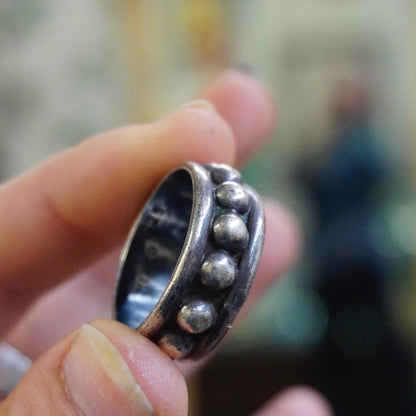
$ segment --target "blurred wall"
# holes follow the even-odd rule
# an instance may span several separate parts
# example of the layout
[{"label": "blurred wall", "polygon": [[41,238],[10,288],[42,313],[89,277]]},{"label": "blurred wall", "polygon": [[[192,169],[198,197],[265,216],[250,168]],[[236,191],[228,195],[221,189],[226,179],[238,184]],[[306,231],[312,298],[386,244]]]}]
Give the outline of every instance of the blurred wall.
[{"label": "blurred wall", "polygon": [[[97,2],[92,0],[73,0],[69,2],[46,2],[42,0],[3,0],[0,5],[0,173],[3,179],[18,173],[61,149],[74,145],[89,135],[127,123],[153,120],[188,99],[203,81],[230,65],[250,66],[269,86],[278,103],[280,118],[279,129],[269,146],[246,170],[246,177],[261,191],[285,200],[300,216],[306,234],[313,230],[314,222],[309,203],[292,182],[293,167],[306,155],[313,157],[321,154],[331,136],[331,121],[328,109],[334,87],[340,79],[359,79],[371,88],[373,100],[371,120],[376,132],[377,148],[395,168],[397,177],[411,178],[415,159],[416,65],[416,0],[295,0],[258,0],[249,2],[210,0],[134,0]],[[280,352],[287,348],[300,355],[302,348],[317,342],[325,324],[325,310],[313,294],[299,290],[295,275],[273,290],[252,321],[230,347],[231,355],[267,343]],[[407,256],[416,254],[415,229],[408,224],[416,224],[414,189],[393,182],[390,207],[385,214],[390,248],[398,242],[408,248]],[[411,276],[399,295],[393,299],[392,316],[411,345],[416,346],[414,272],[400,269],[397,274]],[[271,331],[270,321],[276,331],[286,333],[286,344]],[[297,333],[284,317],[295,317],[298,324]],[[301,344],[299,335],[308,342]]]}]

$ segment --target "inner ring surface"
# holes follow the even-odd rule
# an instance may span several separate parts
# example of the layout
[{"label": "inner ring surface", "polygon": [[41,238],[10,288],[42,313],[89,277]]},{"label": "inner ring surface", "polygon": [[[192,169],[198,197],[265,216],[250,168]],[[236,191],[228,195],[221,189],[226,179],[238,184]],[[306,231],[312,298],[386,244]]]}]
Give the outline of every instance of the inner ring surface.
[{"label": "inner ring surface", "polygon": [[181,169],[168,176],[162,183],[145,206],[137,221],[134,233],[130,238],[130,244],[126,248],[128,252],[120,271],[116,296],[115,312],[117,320],[134,329],[140,326],[155,306],[165,290],[170,280],[183,247],[189,226],[193,203],[193,187],[191,175],[185,170]]}]

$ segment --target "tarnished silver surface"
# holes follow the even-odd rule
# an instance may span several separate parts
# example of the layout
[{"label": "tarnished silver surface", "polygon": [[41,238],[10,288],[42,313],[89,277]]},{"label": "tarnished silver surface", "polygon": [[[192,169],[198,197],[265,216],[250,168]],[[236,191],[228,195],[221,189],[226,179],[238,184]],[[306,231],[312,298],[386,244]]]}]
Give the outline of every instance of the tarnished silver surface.
[{"label": "tarnished silver surface", "polygon": [[227,181],[232,181],[238,183],[242,183],[241,175],[237,170],[227,165],[223,164],[211,163],[208,168],[210,168],[212,181],[216,184],[220,184]]},{"label": "tarnished silver surface", "polygon": [[115,297],[114,314],[116,319],[135,329],[155,342],[172,358],[185,358],[198,359],[213,349],[231,326],[248,293],[255,275],[260,257],[264,236],[264,216],[260,198],[250,187],[242,183],[241,176],[237,170],[222,164],[212,164],[204,166],[188,161],[167,175],[151,196],[133,226],[122,253]]},{"label": "tarnished silver surface", "polygon": [[180,327],[187,332],[194,334],[198,334],[205,331],[210,327],[211,327],[215,319],[216,315],[215,309],[211,303],[200,299],[188,302],[181,308],[177,316],[177,321]]},{"label": "tarnished silver surface", "polygon": [[232,213],[228,213],[217,216],[214,220],[213,227],[213,235],[216,243],[221,247],[233,253],[239,252],[239,251],[244,249],[247,244],[249,236],[247,228],[242,218],[236,214]]},{"label": "tarnished silver surface", "polygon": [[249,208],[250,199],[248,195],[243,186],[238,183],[230,181],[222,183],[216,188],[215,193],[216,200],[220,206],[226,208],[235,209],[239,214],[243,214],[247,212]]},{"label": "tarnished silver surface", "polygon": [[0,341],[0,398],[5,396],[11,392],[25,372],[31,367],[31,360],[10,345]]},{"label": "tarnished silver surface", "polygon": [[214,290],[220,290],[230,286],[233,282],[235,278],[237,270],[236,269],[236,265],[231,255],[225,252],[214,252],[207,257],[201,267],[201,280],[204,285]]}]

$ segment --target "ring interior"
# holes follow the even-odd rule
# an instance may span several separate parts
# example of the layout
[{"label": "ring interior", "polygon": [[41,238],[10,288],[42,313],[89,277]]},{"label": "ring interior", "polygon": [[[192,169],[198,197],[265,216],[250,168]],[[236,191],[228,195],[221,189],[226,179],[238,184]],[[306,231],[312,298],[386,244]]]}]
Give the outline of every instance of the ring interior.
[{"label": "ring interior", "polygon": [[168,176],[155,192],[144,208],[140,216],[124,262],[121,267],[116,296],[116,319],[134,329],[138,328],[156,305],[168,285],[184,244],[190,221],[193,199],[193,187],[191,175],[188,171],[181,169]]}]

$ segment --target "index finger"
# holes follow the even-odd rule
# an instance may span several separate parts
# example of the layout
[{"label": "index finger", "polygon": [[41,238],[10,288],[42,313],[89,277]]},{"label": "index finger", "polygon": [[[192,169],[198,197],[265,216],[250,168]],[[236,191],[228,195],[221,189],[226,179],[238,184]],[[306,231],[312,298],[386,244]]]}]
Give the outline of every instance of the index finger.
[{"label": "index finger", "polygon": [[[269,133],[273,124],[271,104],[263,89],[257,81],[233,71],[221,77],[204,91],[222,112],[228,124],[214,112],[208,109],[206,103],[182,109],[163,121],[152,125],[128,127],[97,136],[52,159],[36,170],[0,187],[0,229],[3,237],[0,242],[2,257],[0,264],[0,301],[2,317],[0,324],[0,333],[24,312],[25,308],[44,291],[55,285],[99,256],[122,239],[144,200],[162,174],[185,160],[194,160],[201,163],[213,161],[231,163],[235,157],[235,143],[237,148],[243,146],[246,154],[257,148],[261,139]],[[234,117],[227,119],[226,104],[237,92],[240,98],[233,106]],[[259,108],[263,110],[265,117],[256,115]],[[240,129],[241,121],[245,121],[246,129]]]},{"label": "index finger", "polygon": [[131,126],[96,136],[53,158],[34,170],[2,186],[0,190],[0,228],[2,237],[0,241],[0,300],[1,310],[0,333],[23,312],[25,307],[40,294],[90,262],[105,251],[121,241],[138,210],[157,181],[165,172],[185,160],[192,159],[203,163],[218,160],[230,163],[234,155],[234,141],[229,127],[207,102],[199,101],[178,111],[171,116],[153,125]]}]

